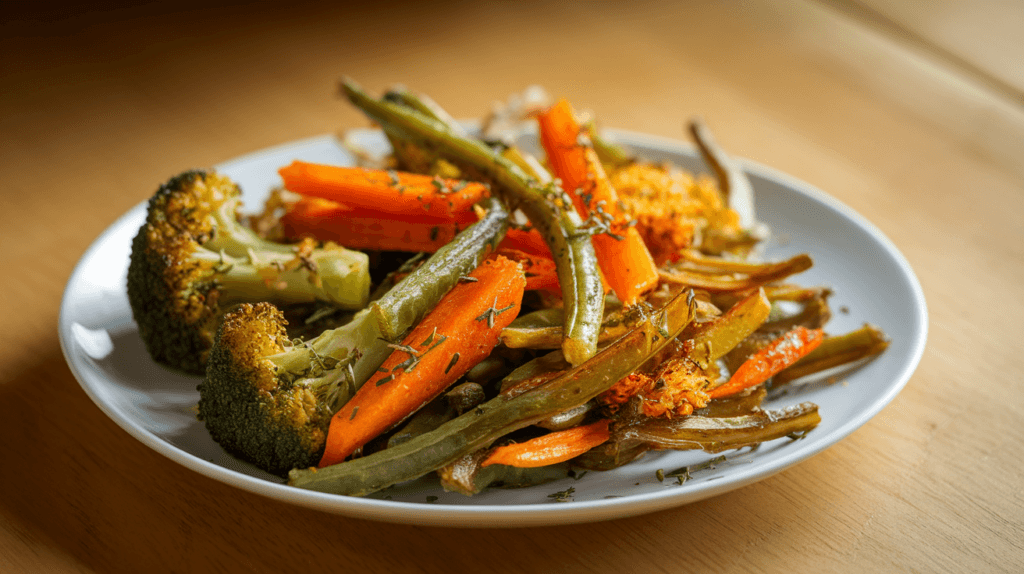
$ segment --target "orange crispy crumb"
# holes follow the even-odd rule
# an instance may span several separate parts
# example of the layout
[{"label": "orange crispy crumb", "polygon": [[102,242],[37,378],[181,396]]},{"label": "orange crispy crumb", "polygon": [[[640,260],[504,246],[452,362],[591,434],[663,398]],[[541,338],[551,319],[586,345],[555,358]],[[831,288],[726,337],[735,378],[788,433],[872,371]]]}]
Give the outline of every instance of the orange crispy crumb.
[{"label": "orange crispy crumb", "polygon": [[686,416],[691,414],[697,409],[705,407],[710,399],[707,390],[712,384],[708,374],[693,361],[684,357],[675,357],[664,362],[653,375],[633,373],[619,381],[610,389],[598,397],[600,402],[614,412],[634,396],[639,397],[641,412],[650,417],[661,417]]},{"label": "orange crispy crumb", "polygon": [[617,190],[621,208],[637,222],[636,227],[658,265],[674,259],[675,254],[694,245],[704,229],[715,229],[740,231],[739,216],[728,208],[714,181],[706,177],[695,178],[690,174],[658,165],[634,163],[612,171],[609,176],[613,186]]}]

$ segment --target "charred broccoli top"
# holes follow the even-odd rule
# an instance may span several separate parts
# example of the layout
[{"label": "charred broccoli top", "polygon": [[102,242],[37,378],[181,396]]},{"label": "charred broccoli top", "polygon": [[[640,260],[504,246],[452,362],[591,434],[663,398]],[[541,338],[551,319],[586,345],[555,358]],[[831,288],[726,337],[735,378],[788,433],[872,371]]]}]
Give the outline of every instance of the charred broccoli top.
[{"label": "charred broccoli top", "polygon": [[209,357],[206,379],[200,385],[199,418],[204,421],[212,437],[228,452],[269,472],[284,476],[292,468],[314,466],[322,456],[330,418],[355,392],[356,381],[363,380],[369,375],[362,371],[376,369],[390,349],[381,338],[375,319],[369,311],[359,312],[350,323],[305,342],[288,340],[283,314],[272,303],[241,304],[225,315]]},{"label": "charred broccoli top", "polygon": [[229,307],[241,302],[273,301],[280,304],[325,301],[343,308],[362,308],[369,299],[368,257],[336,246],[315,247],[312,241],[293,246],[265,241],[238,221],[237,211],[241,201],[240,189],[228,178],[213,172],[189,171],[169,179],[149,200],[147,218],[133,242],[128,275],[128,297],[141,336],[155,361],[195,374],[201,374],[221,316]]}]

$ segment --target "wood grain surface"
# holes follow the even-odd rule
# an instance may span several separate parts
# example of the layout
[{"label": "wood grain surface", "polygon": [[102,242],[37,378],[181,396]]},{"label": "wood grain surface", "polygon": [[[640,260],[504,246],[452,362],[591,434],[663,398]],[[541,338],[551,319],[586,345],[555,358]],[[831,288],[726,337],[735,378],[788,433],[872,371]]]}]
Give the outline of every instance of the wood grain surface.
[{"label": "wood grain surface", "polygon": [[[946,97],[912,74],[866,78],[858,54],[886,52],[893,62],[903,57],[898,49],[841,50],[836,47],[871,39],[843,32],[842,16],[805,2],[600,2],[558,3],[490,3],[321,5],[297,3],[164,6],[153,4],[26,8],[4,3],[0,43],[0,396],[0,572],[258,572],[343,569],[353,572],[810,572],[1024,571],[1024,402],[1021,327],[1024,322],[1024,186],[1019,149],[993,148],[985,130],[953,130],[945,119],[974,115],[1007,127],[993,137],[1011,142],[1020,108]],[[480,116],[494,101],[535,82],[595,113],[604,125],[678,138],[688,117],[702,114],[729,151],[794,175],[832,194],[874,222],[906,255],[923,285],[930,311],[929,342],[918,371],[892,404],[852,436],[805,463],[751,486],[688,506],[634,518],[568,527],[464,530],[402,526],[350,519],[282,504],[206,478],[157,454],[125,433],[89,400],[64,363],[56,333],[58,307],[72,267],[95,237],[171,174],[291,140],[368,124],[356,111],[336,99],[336,83],[344,74],[377,91],[398,81],[430,94],[458,117]]]}]

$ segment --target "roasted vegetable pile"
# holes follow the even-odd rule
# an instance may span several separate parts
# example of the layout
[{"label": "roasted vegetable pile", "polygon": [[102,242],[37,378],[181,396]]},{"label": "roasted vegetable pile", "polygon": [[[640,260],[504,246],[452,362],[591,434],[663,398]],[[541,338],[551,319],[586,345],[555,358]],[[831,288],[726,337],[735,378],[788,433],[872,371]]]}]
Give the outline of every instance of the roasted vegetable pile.
[{"label": "roasted vegetable pile", "polygon": [[[198,412],[214,439],[233,455],[286,478],[295,487],[359,496],[435,472],[444,488],[469,495],[491,486],[525,486],[565,476],[567,467],[606,470],[626,464],[654,449],[699,450],[716,453],[811,431],[821,420],[813,403],[766,411],[761,405],[768,388],[869,359],[887,348],[885,335],[870,325],[846,334],[827,334],[830,288],[801,286],[789,280],[814,264],[809,254],[767,263],[755,256],[767,230],[755,218],[751,184],[698,120],[690,130],[714,175],[693,176],[671,165],[650,163],[607,140],[564,99],[555,103],[528,99],[491,113],[477,134],[470,134],[429,98],[397,88],[376,99],[351,82],[342,83],[342,93],[385,132],[393,152],[373,165],[335,166],[298,161],[279,167],[284,184],[245,226],[237,215],[239,191],[226,177],[210,172],[186,172],[162,186],[150,202],[149,215],[133,246],[128,295],[141,333],[156,361],[202,374]],[[542,158],[514,145],[520,126],[537,123]]]}]

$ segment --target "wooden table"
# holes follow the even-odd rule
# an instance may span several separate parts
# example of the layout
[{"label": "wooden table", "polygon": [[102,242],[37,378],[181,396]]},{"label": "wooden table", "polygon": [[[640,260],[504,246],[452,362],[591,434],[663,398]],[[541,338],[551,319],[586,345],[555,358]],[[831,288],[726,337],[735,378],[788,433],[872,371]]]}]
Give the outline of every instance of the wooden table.
[{"label": "wooden table", "polygon": [[[0,475],[0,572],[291,571],[337,565],[361,572],[450,571],[568,572],[783,571],[1021,571],[1024,567],[1024,395],[1021,391],[1024,257],[1024,133],[1020,106],[885,36],[812,2],[684,3],[644,2],[549,5],[517,3],[325,8],[287,2],[277,7],[169,8],[5,8],[0,49],[0,267],[0,426],[4,470]],[[96,235],[173,173],[299,138],[367,124],[358,113],[335,98],[336,81],[345,74],[376,91],[398,81],[432,95],[458,117],[480,116],[494,101],[535,82],[593,112],[607,125],[681,139],[685,119],[701,113],[729,151],[789,173],[827,191],[877,224],[906,255],[922,282],[930,310],[929,342],[918,371],[894,402],[853,436],[810,460],[760,483],[695,504],[634,518],[568,527],[509,530],[463,530],[401,526],[345,518],[275,502],[207,478],[160,456],[124,432],[89,400],[63,361],[55,328],[62,291],[75,263]]]}]

